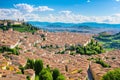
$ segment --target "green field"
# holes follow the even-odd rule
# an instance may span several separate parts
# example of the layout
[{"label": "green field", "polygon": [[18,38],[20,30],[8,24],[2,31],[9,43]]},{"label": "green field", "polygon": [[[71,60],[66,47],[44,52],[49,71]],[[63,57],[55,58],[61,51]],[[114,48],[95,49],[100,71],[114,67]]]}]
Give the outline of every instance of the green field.
[{"label": "green field", "polygon": [[100,36],[94,36],[94,38],[100,42],[104,47],[105,48],[108,50],[120,49],[120,33],[119,33],[112,35],[107,34],[103,33],[105,34],[102,33],[100,34],[98,35]]}]

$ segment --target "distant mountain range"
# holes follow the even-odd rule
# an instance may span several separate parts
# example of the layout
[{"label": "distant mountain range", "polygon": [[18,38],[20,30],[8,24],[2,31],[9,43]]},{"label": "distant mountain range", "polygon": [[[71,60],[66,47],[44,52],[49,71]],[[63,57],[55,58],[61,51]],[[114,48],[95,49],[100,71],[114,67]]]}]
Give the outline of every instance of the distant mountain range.
[{"label": "distant mountain range", "polygon": [[64,31],[75,32],[90,33],[98,33],[106,31],[114,33],[120,32],[120,24],[113,24],[99,23],[93,22],[79,23],[65,23],[57,22],[55,23],[45,22],[31,21],[27,22],[33,25],[42,29],[54,32],[59,32]]}]

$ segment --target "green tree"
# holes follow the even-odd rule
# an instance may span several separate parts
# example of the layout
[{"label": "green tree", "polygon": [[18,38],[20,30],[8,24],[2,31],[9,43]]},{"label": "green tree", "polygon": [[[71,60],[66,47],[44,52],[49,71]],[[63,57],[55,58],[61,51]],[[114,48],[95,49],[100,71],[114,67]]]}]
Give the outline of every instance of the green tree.
[{"label": "green tree", "polygon": [[11,54],[18,55],[19,55],[19,49],[15,47],[15,48],[12,49],[8,47],[4,46],[0,47],[0,52],[2,53],[7,52]]},{"label": "green tree", "polygon": [[54,69],[53,72],[52,77],[53,75],[53,80],[57,80],[57,78],[60,74],[59,70],[58,69]]},{"label": "green tree", "polygon": [[64,76],[63,75],[59,75],[56,80],[66,80]]},{"label": "green tree", "polygon": [[97,60],[96,58],[96,63],[100,64],[102,67],[108,67],[109,69],[110,65],[106,63],[102,60],[99,58]]},{"label": "green tree", "polygon": [[35,65],[34,60],[28,59],[27,61],[26,68],[29,69],[34,69],[34,63]]},{"label": "green tree", "polygon": [[91,39],[91,42],[88,44],[93,45],[95,41],[93,40],[95,39]]},{"label": "green tree", "polygon": [[34,68],[36,75],[40,75],[38,74],[42,71],[43,67],[43,61],[41,60],[36,60],[34,66]]},{"label": "green tree", "polygon": [[79,46],[76,47],[76,52],[80,54],[85,54],[84,49],[83,47]]},{"label": "green tree", "polygon": [[40,80],[53,80],[52,74],[46,69],[44,69],[40,72],[39,79]]},{"label": "green tree", "polygon": [[107,71],[107,75],[106,73],[102,78],[102,80],[120,80],[120,68],[114,70],[112,70],[108,72]]},{"label": "green tree", "polygon": [[49,66],[48,64],[46,67],[46,68],[50,73],[51,70]]},{"label": "green tree", "polygon": [[19,69],[20,69],[22,74],[24,74],[24,70],[26,69],[22,66],[20,66]]},{"label": "green tree", "polygon": [[25,77],[28,79],[26,80],[30,80],[30,76]]}]

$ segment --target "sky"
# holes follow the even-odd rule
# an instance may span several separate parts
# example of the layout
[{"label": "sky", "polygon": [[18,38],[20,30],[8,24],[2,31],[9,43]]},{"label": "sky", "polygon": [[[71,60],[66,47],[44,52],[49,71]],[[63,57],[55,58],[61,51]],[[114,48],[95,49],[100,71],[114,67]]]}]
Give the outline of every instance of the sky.
[{"label": "sky", "polygon": [[74,23],[90,22],[107,23],[114,23],[116,24],[120,23],[120,0],[1,0],[0,3],[0,19],[8,19],[17,20],[19,18],[20,20],[24,19],[26,21],[33,21],[50,22],[57,22]]}]

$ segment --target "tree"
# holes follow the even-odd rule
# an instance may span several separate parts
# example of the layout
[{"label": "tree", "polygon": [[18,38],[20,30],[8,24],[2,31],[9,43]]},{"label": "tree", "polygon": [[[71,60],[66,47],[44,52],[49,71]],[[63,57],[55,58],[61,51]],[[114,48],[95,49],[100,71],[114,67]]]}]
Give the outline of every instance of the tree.
[{"label": "tree", "polygon": [[109,67],[107,68],[112,67],[110,65],[106,63],[102,60],[99,58],[97,60],[96,58],[96,63],[100,64],[102,67]]},{"label": "tree", "polygon": [[19,69],[20,69],[22,74],[24,74],[24,70],[26,69],[22,66],[20,66]]},{"label": "tree", "polygon": [[53,72],[52,77],[53,75],[53,80],[57,80],[57,78],[60,74],[59,70],[58,69],[54,69]]},{"label": "tree", "polygon": [[83,47],[79,46],[76,47],[76,52],[80,54],[85,54],[84,49]]},{"label": "tree", "polygon": [[4,46],[2,46],[1,48],[0,46],[0,51],[1,53],[8,52],[15,55],[19,55],[19,48],[16,47],[12,49],[8,47]]},{"label": "tree", "polygon": [[[25,68],[24,67],[20,67],[22,73],[24,74],[24,69],[29,69],[34,69],[35,73],[35,80],[53,80],[54,77],[54,80],[65,80],[63,75],[60,75],[60,73],[58,69],[51,70],[48,64],[45,69],[43,66],[43,61],[41,60],[33,60],[29,59],[28,58],[27,63],[25,67]],[[29,79],[29,78],[30,77],[26,78]]]},{"label": "tree", "polygon": [[53,80],[52,74],[46,69],[44,69],[40,72],[39,79],[40,80]]},{"label": "tree", "polygon": [[27,80],[30,80],[30,76],[27,76]]},{"label": "tree", "polygon": [[64,76],[63,75],[59,75],[56,80],[66,80]]},{"label": "tree", "polygon": [[50,73],[51,70],[49,66],[48,64],[46,67],[46,68]]},{"label": "tree", "polygon": [[95,41],[93,40],[95,39],[91,39],[91,40],[90,44],[93,45]]},{"label": "tree", "polygon": [[75,46],[70,46],[69,50],[74,51],[76,49]]},{"label": "tree", "polygon": [[87,48],[85,46],[84,48],[84,54],[88,53],[87,52]]},{"label": "tree", "polygon": [[43,67],[43,61],[41,60],[36,60],[34,66],[34,68],[36,75],[40,75],[38,74],[42,71]]},{"label": "tree", "polygon": [[112,70],[108,72],[107,71],[107,75],[106,73],[102,78],[102,80],[120,80],[120,68],[114,70]]},{"label": "tree", "polygon": [[28,59],[27,61],[26,68],[29,69],[34,69],[34,63],[35,65],[34,60]]}]

